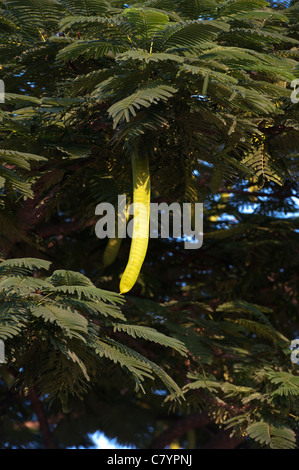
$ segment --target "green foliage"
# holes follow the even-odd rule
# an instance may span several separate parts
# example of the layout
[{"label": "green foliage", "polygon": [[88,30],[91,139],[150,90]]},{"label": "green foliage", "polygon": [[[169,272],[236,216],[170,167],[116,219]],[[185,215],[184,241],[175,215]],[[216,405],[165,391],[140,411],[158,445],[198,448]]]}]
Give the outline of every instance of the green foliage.
[{"label": "green foliage", "polygon": [[291,429],[284,427],[266,423],[264,422],[260,422],[251,424],[247,429],[249,436],[258,442],[262,445],[266,445],[272,449],[291,449],[295,447],[296,438],[294,433]]},{"label": "green foliage", "polygon": [[[47,18],[48,5],[56,5],[49,19],[53,18],[52,34],[60,18],[60,37],[50,34],[48,24],[44,26],[40,46],[32,48],[27,32],[21,43],[22,53],[17,52],[19,67],[24,67],[29,76],[28,64],[39,57],[57,52],[53,66],[58,68],[61,61],[69,63],[78,76],[73,85],[81,79],[86,90],[94,91],[92,100],[81,105],[92,113],[96,110],[99,102],[107,108],[118,130],[117,141],[121,151],[122,144],[128,146],[131,139],[137,139],[141,147],[146,147],[148,128],[157,134],[157,146],[161,155],[170,147],[178,149],[172,156],[180,160],[179,148],[183,145],[188,156],[195,155],[203,145],[208,150],[202,154],[202,159],[223,175],[232,172],[232,166],[246,174],[247,168],[254,171],[260,178],[261,185],[268,180],[281,184],[286,176],[286,168],[274,148],[265,147],[263,141],[252,149],[252,136],[264,134],[256,118],[263,116],[265,120],[263,127],[270,127],[270,114],[279,118],[291,91],[274,85],[278,79],[290,83],[295,76],[292,71],[297,62],[272,49],[278,41],[280,48],[298,44],[296,38],[288,36],[284,25],[279,31],[275,21],[288,21],[287,17],[269,9],[267,2],[225,2],[217,7],[213,2],[185,2],[165,3],[147,2],[142,8],[138,3],[122,10],[113,11],[107,2],[50,2],[43,5],[38,2],[25,6],[21,2],[7,2],[5,15],[21,16],[21,27],[31,27],[35,22],[29,21],[29,16]],[[79,125],[80,121],[75,102],[73,110],[54,107],[43,120],[43,134],[66,115]],[[181,107],[182,135],[193,135],[190,139],[178,142],[178,133],[172,118],[177,106]],[[196,115],[205,114],[205,120],[190,131],[188,127]],[[216,124],[215,132],[207,133],[205,127],[210,122]],[[93,61],[91,73],[82,73],[89,60]],[[199,10],[203,16],[212,15],[213,19],[197,21]],[[165,122],[168,128],[168,140],[162,139]],[[221,135],[221,158],[217,157],[219,150],[219,131]],[[202,89],[208,94],[204,101],[199,94]],[[166,10],[179,12],[176,19]],[[39,111],[29,117],[39,120]],[[152,112],[159,118],[152,121]],[[174,64],[171,70],[167,58]],[[75,37],[80,27],[80,38]],[[209,86],[204,85],[209,76]],[[135,64],[132,76],[132,60]],[[193,70],[192,75],[183,73]],[[261,37],[265,38],[265,42],[261,44]],[[37,27],[43,26],[36,20]],[[101,58],[104,62],[104,71],[101,63]],[[73,142],[74,149],[79,144]],[[235,116],[232,124],[231,115]],[[248,44],[249,33],[251,40]]]},{"label": "green foliage", "polygon": [[114,122],[114,128],[116,128],[119,122],[126,119],[128,123],[130,120],[130,114],[136,117],[136,111],[142,107],[148,107],[153,104],[157,104],[161,100],[165,101],[171,97],[177,90],[165,84],[161,84],[153,86],[150,84],[146,84],[143,88],[139,88],[133,95],[129,96],[123,100],[112,105],[108,110],[109,114],[113,118]]},{"label": "green foliage", "polygon": [[[262,0],[164,0],[132,1],[127,8],[118,0],[1,1],[0,30],[0,72],[7,89],[0,115],[0,263],[0,336],[5,340],[8,363],[0,367],[0,437],[1,447],[43,448],[42,435],[26,425],[36,419],[28,392],[35,386],[46,412],[57,447],[91,446],[87,436],[99,429],[124,444],[144,448],[194,413],[206,413],[210,423],[194,430],[191,444],[186,430],[180,437],[180,447],[208,447],[223,429],[238,439],[239,447],[295,448],[298,431],[298,366],[290,361],[290,341],[298,336],[298,226],[296,198],[298,191],[298,104],[291,103],[291,83],[298,73],[297,3],[276,5]],[[117,205],[118,194],[132,195],[131,158],[134,147],[149,157],[153,202],[204,202],[204,242],[200,250],[185,250],[183,240],[151,238],[145,263],[132,294],[125,299],[116,294],[130,245],[124,239],[111,264],[102,260],[108,242],[95,238],[95,208],[102,200]]]},{"label": "green foliage", "polygon": [[[101,320],[101,315],[126,320],[120,312],[120,306],[125,302],[121,296],[95,287],[87,277],[80,273],[61,270],[55,271],[49,278],[32,277],[33,271],[49,269],[49,262],[36,259],[15,259],[3,261],[0,266],[0,338],[6,342],[7,359],[5,367],[14,369],[16,374],[16,384],[20,389],[35,386],[51,400],[59,398],[66,407],[68,395],[83,395],[91,381],[96,381],[101,369],[104,365],[102,358],[108,359],[118,364],[124,369],[131,373],[138,389],[146,377],[153,379],[153,374],[159,377],[170,391],[180,398],[181,393],[179,388],[171,378],[157,365],[129,347],[114,340],[109,331],[123,331],[129,335],[138,336],[174,349],[181,354],[185,354],[185,348],[182,343],[150,328],[117,323]],[[68,379],[64,378],[67,372]]]},{"label": "green foliage", "polygon": [[[6,192],[18,197],[19,195],[33,198],[33,193],[30,182],[20,176],[16,170],[18,168],[26,170],[30,170],[30,163],[36,161],[42,161],[47,159],[40,156],[20,152],[1,149],[0,152],[1,163],[0,168],[0,189],[4,188]],[[5,199],[0,196],[0,204],[5,204]]]}]

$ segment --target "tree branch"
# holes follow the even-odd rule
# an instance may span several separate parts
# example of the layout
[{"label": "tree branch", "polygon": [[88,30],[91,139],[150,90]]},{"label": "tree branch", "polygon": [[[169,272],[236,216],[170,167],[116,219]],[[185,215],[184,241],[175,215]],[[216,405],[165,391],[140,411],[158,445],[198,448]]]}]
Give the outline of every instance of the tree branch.
[{"label": "tree branch", "polygon": [[187,417],[181,419],[167,429],[159,436],[150,444],[149,449],[163,449],[191,429],[205,426],[210,423],[210,419],[207,413],[203,412],[203,413],[191,415]]},{"label": "tree branch", "polygon": [[47,449],[55,449],[56,447],[54,443],[45,412],[42,404],[38,397],[35,387],[29,387],[29,397],[31,401],[34,411],[36,414],[39,422],[41,435],[42,435],[46,450]]},{"label": "tree branch", "polygon": [[204,445],[200,448],[203,449],[234,449],[245,439],[242,437],[230,437],[230,432],[226,430],[223,430],[218,433]]}]

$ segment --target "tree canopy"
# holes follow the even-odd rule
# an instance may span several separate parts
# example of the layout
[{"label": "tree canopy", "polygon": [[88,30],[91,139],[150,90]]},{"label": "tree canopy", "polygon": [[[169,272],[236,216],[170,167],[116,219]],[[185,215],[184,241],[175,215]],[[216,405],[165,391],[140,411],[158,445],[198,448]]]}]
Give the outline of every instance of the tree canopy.
[{"label": "tree canopy", "polygon": [[[0,107],[0,339],[4,341],[6,360],[0,367],[0,444],[2,448],[47,448],[90,447],[90,434],[99,430],[123,444],[143,449],[173,447],[201,449],[222,448],[296,448],[298,444],[298,364],[291,361],[291,341],[299,336],[298,309],[298,102],[292,98],[298,75],[298,1],[272,3],[262,0],[151,0],[126,4],[117,0],[2,0],[0,19],[0,76],[5,86],[5,101]],[[183,237],[148,238],[139,246],[128,238],[99,239],[95,233],[97,204],[108,202],[117,207],[118,195],[126,195],[128,201],[203,204],[203,245],[198,249],[186,249]]]}]

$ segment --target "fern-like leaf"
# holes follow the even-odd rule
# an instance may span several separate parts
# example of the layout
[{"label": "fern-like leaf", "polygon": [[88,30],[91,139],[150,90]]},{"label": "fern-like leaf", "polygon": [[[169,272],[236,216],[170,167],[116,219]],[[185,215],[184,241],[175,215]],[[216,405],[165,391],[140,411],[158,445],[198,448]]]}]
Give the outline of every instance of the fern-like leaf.
[{"label": "fern-like leaf", "polygon": [[144,107],[149,107],[154,104],[157,104],[160,100],[167,101],[177,90],[168,84],[156,83],[154,84],[148,84],[137,90],[131,95],[112,105],[108,110],[108,111],[114,122],[114,128],[116,128],[119,123],[125,120],[128,122],[130,119],[130,115],[136,116],[136,111]]},{"label": "fern-like leaf", "polygon": [[266,446],[272,449],[291,449],[295,448],[296,444],[296,439],[294,431],[284,426],[280,425],[270,424],[266,422],[262,421],[251,424],[247,428],[247,432],[249,436],[263,446]]}]

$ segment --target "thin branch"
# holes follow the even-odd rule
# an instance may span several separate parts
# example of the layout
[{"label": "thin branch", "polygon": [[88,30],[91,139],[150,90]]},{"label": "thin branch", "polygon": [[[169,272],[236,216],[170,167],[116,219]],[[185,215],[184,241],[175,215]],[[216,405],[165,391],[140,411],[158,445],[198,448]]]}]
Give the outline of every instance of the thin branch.
[{"label": "thin branch", "polygon": [[35,387],[29,387],[29,397],[31,401],[34,411],[37,417],[39,422],[41,435],[42,435],[46,450],[47,449],[55,449],[56,447],[53,440],[48,421],[42,404],[38,397]]},{"label": "thin branch", "polygon": [[35,231],[39,236],[45,239],[53,236],[62,235],[68,235],[75,231],[82,230],[93,225],[97,222],[93,220],[83,223],[74,220],[70,222],[63,222],[59,224],[48,226],[43,226]]},{"label": "thin branch", "polygon": [[280,191],[272,192],[256,191],[252,191],[252,192],[245,190],[237,189],[233,189],[227,188],[229,189],[220,189],[216,192],[219,193],[223,193],[227,194],[230,193],[235,194],[239,194],[250,197],[255,196],[273,198],[277,197],[281,199],[292,197],[293,195],[291,192],[287,191],[284,192]]}]

